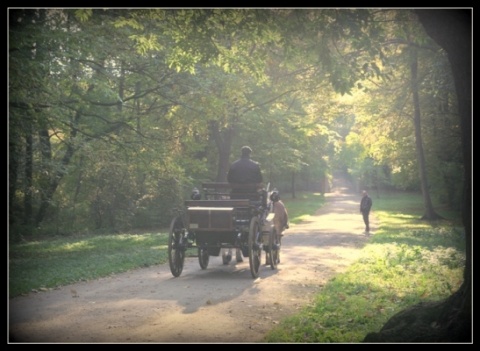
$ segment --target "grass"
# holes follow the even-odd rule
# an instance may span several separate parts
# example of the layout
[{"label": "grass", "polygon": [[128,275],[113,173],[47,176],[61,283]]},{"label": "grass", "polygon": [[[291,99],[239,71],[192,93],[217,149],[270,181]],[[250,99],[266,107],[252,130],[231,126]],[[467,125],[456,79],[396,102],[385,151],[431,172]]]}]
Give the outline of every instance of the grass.
[{"label": "grass", "polygon": [[289,194],[282,196],[282,201],[285,205],[287,209],[289,217],[289,223],[296,224],[308,219],[310,216],[315,214],[315,212],[325,204],[325,198],[323,194],[317,193],[311,193],[302,192],[296,193],[296,197],[292,198]]},{"label": "grass", "polygon": [[134,234],[121,234],[96,236],[64,237],[38,241],[24,242],[16,244],[10,244],[9,253],[9,296],[12,297],[27,293],[31,291],[48,289],[77,282],[77,281],[94,279],[129,270],[164,263],[168,260],[167,244],[168,237],[166,233],[150,233],[138,235]]},{"label": "grass", "polygon": [[380,225],[363,250],[362,257],[345,272],[334,277],[317,295],[314,302],[299,313],[284,320],[266,336],[265,342],[300,343],[360,343],[369,332],[378,332],[390,317],[407,307],[426,300],[440,300],[449,296],[458,289],[463,281],[463,272],[465,261],[465,244],[463,232],[455,224],[456,220],[444,220],[431,223],[417,219],[422,215],[421,197],[417,195],[407,194],[382,195],[382,199],[375,199],[375,214]]},{"label": "grass", "polygon": [[[421,196],[415,194],[382,194],[381,198],[374,197],[374,214],[380,224],[364,249],[362,257],[344,273],[336,276],[321,289],[312,304],[306,307],[299,313],[284,320],[266,336],[265,342],[278,343],[360,343],[369,332],[378,331],[391,316],[409,306],[425,300],[439,300],[449,296],[461,286],[465,259],[465,245],[463,232],[450,211],[440,211],[441,215],[449,219],[430,223],[419,219],[423,213]],[[168,229],[156,233],[85,236],[55,238],[9,244],[9,296],[13,297],[35,290],[49,289],[83,280],[88,280],[143,267],[165,263],[167,259]],[[297,223],[314,214],[326,202],[322,194],[299,193],[294,200],[285,193],[282,198],[288,210],[291,223]]]}]

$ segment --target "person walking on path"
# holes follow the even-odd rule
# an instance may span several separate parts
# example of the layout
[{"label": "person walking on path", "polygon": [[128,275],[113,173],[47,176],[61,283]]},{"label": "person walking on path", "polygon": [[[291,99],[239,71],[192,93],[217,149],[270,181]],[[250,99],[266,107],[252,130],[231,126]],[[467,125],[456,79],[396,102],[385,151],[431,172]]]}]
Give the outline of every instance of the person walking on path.
[{"label": "person walking on path", "polygon": [[372,200],[369,196],[366,190],[363,190],[362,195],[362,197],[360,205],[360,212],[362,213],[364,224],[365,222],[365,233],[368,234],[370,233],[369,219],[369,215],[372,205]]}]

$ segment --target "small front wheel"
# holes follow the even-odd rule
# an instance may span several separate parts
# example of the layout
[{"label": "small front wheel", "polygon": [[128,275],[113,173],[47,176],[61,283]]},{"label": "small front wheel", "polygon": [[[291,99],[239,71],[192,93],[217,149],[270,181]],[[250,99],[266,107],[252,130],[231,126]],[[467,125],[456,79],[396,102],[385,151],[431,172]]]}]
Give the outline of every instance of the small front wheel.
[{"label": "small front wheel", "polygon": [[207,269],[209,262],[209,253],[207,249],[205,248],[198,248],[198,256],[199,262],[201,269]]},{"label": "small front wheel", "polygon": [[180,276],[183,270],[185,257],[185,252],[186,248],[183,242],[184,237],[185,229],[182,218],[179,216],[173,219],[171,223],[168,241],[168,256],[170,269],[173,276],[176,277]]}]

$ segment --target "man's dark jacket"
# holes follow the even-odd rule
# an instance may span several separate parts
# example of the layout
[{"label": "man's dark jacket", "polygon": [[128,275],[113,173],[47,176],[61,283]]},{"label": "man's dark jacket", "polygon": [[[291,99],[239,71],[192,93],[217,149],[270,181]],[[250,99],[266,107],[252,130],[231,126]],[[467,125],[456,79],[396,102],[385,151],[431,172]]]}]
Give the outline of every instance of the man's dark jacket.
[{"label": "man's dark jacket", "polygon": [[370,212],[372,205],[372,200],[368,195],[363,197],[362,198],[360,206],[360,210],[362,213],[366,213]]},{"label": "man's dark jacket", "polygon": [[239,183],[243,184],[248,183],[261,183],[263,180],[259,164],[251,159],[247,156],[242,156],[241,158],[232,163],[229,170],[227,175],[227,179],[229,183]]}]

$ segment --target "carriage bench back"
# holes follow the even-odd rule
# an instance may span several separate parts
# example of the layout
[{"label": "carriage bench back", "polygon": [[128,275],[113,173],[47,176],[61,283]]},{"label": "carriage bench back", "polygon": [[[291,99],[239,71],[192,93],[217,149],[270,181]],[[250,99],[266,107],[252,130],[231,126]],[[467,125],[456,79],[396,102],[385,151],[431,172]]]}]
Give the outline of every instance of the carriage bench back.
[{"label": "carriage bench back", "polygon": [[252,189],[261,189],[263,184],[237,184],[233,185],[227,182],[207,182],[202,184],[203,191],[204,193],[205,199],[209,200],[214,199],[230,199],[232,194],[232,189],[240,191],[240,194],[235,194],[235,198],[240,199],[248,199],[256,201],[259,200],[259,195],[257,191]]}]

